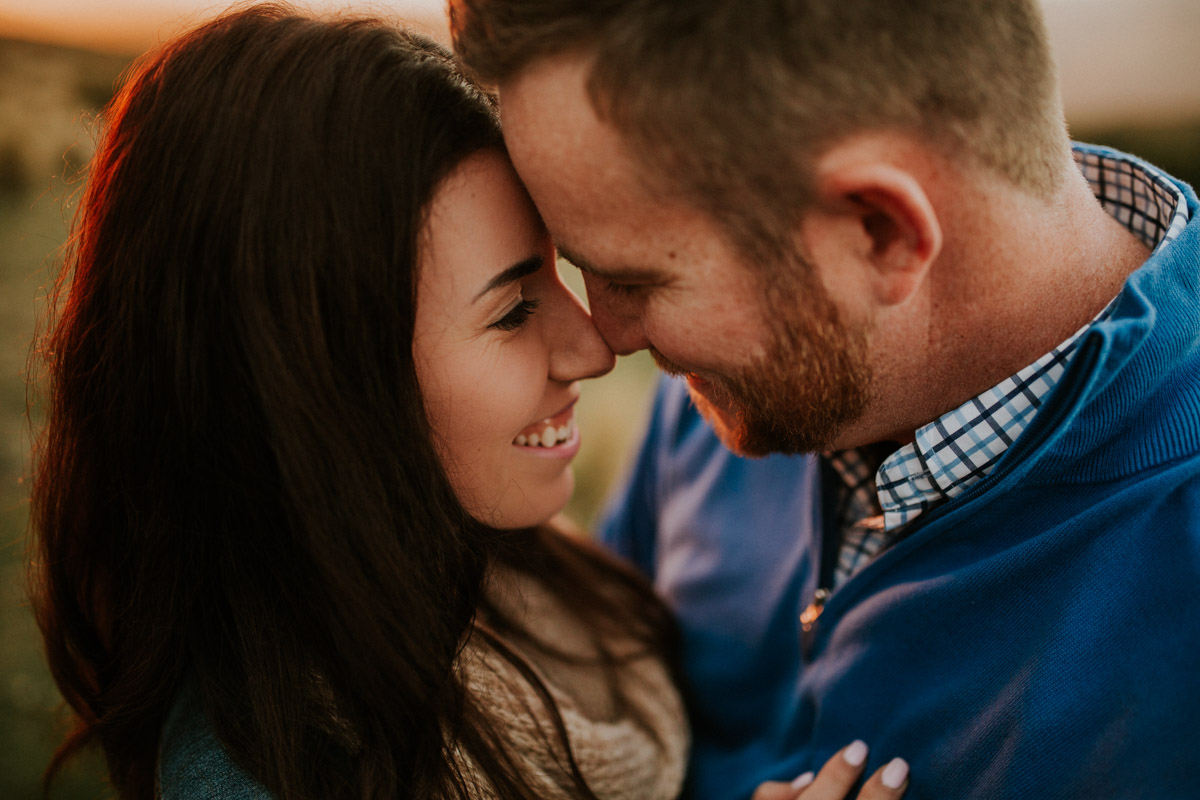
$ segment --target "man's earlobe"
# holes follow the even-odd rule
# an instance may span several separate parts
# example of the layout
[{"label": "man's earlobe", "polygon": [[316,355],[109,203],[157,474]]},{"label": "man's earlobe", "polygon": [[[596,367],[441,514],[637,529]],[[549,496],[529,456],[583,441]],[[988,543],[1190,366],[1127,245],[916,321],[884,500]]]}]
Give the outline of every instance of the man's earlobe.
[{"label": "man's earlobe", "polygon": [[868,280],[877,302],[888,306],[902,303],[917,290],[942,248],[942,232],[937,213],[921,184],[913,175],[888,163],[871,162],[863,164],[845,165],[821,172],[818,177],[818,194],[826,208],[837,208],[852,219],[864,238],[866,251],[860,255],[874,271]]}]

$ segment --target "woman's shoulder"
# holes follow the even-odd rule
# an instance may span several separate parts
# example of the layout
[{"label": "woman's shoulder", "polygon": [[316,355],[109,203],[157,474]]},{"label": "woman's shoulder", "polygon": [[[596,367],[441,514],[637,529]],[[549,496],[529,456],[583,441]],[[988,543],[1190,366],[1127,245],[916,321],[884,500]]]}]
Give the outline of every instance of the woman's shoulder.
[{"label": "woman's shoulder", "polygon": [[185,686],[175,701],[162,732],[158,770],[158,797],[164,800],[272,800],[270,793],[233,762],[216,735],[193,688]]},{"label": "woman's shoulder", "polygon": [[526,635],[511,638],[477,629],[464,648],[458,664],[466,686],[502,728],[508,746],[518,755],[533,782],[546,788],[546,797],[573,796],[572,782],[561,766],[569,760],[559,734],[564,729],[570,743],[570,756],[596,795],[613,798],[676,798],[682,782],[689,740],[682,700],[663,658],[638,643],[619,637],[603,637],[607,658],[596,648],[586,622],[573,614],[541,581],[528,575],[506,571],[493,574],[489,589],[494,603],[512,620],[519,620]]}]

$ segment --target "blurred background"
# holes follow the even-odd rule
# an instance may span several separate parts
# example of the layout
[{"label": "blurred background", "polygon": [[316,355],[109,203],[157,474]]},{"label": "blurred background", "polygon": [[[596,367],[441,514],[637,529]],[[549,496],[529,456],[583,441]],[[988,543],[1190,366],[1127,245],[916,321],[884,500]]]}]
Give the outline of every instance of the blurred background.
[{"label": "blurred background", "polygon": [[[111,96],[123,70],[135,56],[157,42],[222,10],[225,5],[169,0],[0,0],[0,800],[23,800],[40,796],[39,777],[63,729],[60,701],[45,668],[23,590],[27,529],[26,481],[30,441],[25,364],[45,293],[82,184],[79,174],[93,151],[95,113]],[[1068,118],[1074,138],[1116,146],[1142,156],[1195,185],[1200,177],[1200,3],[1195,0],[1043,0],[1060,68]],[[587,385],[579,413],[586,444],[577,462],[578,487],[568,514],[586,527],[620,472],[642,424],[654,371],[649,359],[639,356],[622,360],[614,374]],[[397,0],[367,4],[348,2],[307,3],[310,8],[364,10],[402,20],[446,42],[441,0]],[[88,761],[67,772],[54,797],[93,798],[108,796],[97,763]],[[578,281],[573,269],[565,268],[568,279]]]}]

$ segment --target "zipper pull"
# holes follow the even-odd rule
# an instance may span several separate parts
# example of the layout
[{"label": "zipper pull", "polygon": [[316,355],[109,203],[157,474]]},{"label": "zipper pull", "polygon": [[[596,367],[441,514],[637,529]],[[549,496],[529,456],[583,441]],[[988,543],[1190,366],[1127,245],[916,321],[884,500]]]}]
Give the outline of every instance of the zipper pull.
[{"label": "zipper pull", "polygon": [[806,664],[811,658],[814,639],[816,622],[823,610],[826,601],[831,593],[830,589],[820,588],[815,591],[812,602],[800,615],[801,631],[800,641],[802,659]]},{"label": "zipper pull", "polygon": [[800,615],[800,620],[802,631],[807,634],[811,632],[816,621],[820,616],[823,610],[825,603],[831,592],[826,588],[820,588],[815,591],[812,602]]}]

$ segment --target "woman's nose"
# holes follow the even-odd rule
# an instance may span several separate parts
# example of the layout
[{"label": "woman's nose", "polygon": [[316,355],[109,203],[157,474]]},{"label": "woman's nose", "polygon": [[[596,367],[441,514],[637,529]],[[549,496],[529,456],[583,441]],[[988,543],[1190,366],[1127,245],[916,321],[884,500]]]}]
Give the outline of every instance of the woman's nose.
[{"label": "woman's nose", "polygon": [[615,363],[615,356],[597,330],[590,315],[580,300],[568,287],[560,284],[561,297],[555,299],[560,311],[549,317],[545,333],[550,349],[550,379],[567,382],[601,376],[610,372]]}]

